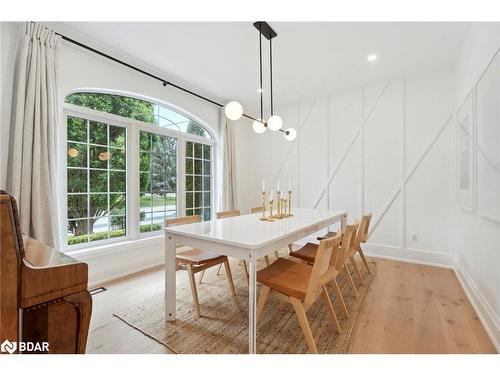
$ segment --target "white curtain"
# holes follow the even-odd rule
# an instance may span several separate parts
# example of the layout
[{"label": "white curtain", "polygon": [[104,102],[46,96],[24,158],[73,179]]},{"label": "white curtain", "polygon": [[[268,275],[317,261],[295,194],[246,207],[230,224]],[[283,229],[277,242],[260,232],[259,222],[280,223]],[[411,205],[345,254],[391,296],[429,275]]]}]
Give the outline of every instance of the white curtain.
[{"label": "white curtain", "polygon": [[233,129],[234,123],[227,119],[223,108],[221,108],[220,139],[220,155],[219,159],[221,163],[220,174],[219,195],[220,211],[237,209],[236,194],[235,156],[234,145],[234,131]]},{"label": "white curtain", "polygon": [[17,197],[18,201],[22,232],[50,246],[57,246],[59,229],[57,223],[55,194],[56,190],[55,168],[57,156],[56,141],[56,129],[58,122],[56,67],[55,55],[60,39],[54,32],[33,22],[27,24],[19,58],[17,85],[14,91],[14,113],[11,125],[11,144],[9,150],[9,162],[7,186],[9,192]]}]

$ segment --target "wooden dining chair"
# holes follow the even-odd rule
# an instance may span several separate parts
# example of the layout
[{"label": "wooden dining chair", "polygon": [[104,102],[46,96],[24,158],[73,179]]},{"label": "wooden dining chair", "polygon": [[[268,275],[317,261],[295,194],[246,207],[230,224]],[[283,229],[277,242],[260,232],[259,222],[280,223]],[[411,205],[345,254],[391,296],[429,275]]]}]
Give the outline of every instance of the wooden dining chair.
[{"label": "wooden dining chair", "polygon": [[257,305],[257,320],[260,317],[270,293],[276,293],[279,298],[290,303],[293,307],[308,346],[309,352],[318,353],[317,347],[310,328],[306,314],[307,310],[317,299],[321,295],[332,322],[337,332],[341,334],[341,328],[327,291],[326,285],[330,280],[329,272],[332,259],[337,257],[341,238],[340,232],[337,236],[321,241],[316,252],[315,261],[313,266],[284,258],[280,258],[272,264],[264,269],[257,272],[257,281],[262,284]]},{"label": "wooden dining chair", "polygon": [[[342,271],[345,271],[348,281],[357,298],[359,295],[351,275],[346,266],[346,262],[349,257],[352,248],[355,244],[354,240],[359,226],[358,227],[357,221],[355,224],[347,225],[345,231],[340,232],[333,236],[327,238],[334,238],[340,234],[341,236],[341,241],[338,254],[332,261],[331,266],[331,284],[344,312],[347,317],[350,317],[350,315],[336,278]],[[314,264],[319,245],[312,243],[308,243],[299,249],[290,253],[290,256],[294,257],[305,263]],[[319,242],[324,241],[324,239]]]},{"label": "wooden dining chair", "polygon": [[[225,268],[230,290],[233,296],[236,296],[230,267],[227,256],[217,254],[201,249],[180,246],[176,255],[176,266],[185,265],[187,270],[191,287],[192,294],[196,317],[200,317],[200,308],[195,277],[196,273],[204,271],[209,268],[223,264]],[[165,226],[171,226],[195,223],[201,222],[201,215],[195,215],[193,216],[189,216],[167,219],[165,221]]]},{"label": "wooden dining chair", "polygon": [[[366,243],[368,237],[369,227],[372,217],[372,213],[367,214],[363,215],[361,221],[358,233],[360,236],[360,241],[357,247],[357,252],[360,256],[366,268],[368,273],[371,274],[371,271],[363,251],[361,247],[361,243]],[[335,236],[337,232],[328,232],[326,235],[317,237],[318,241],[330,237]]]},{"label": "wooden dining chair", "polygon": [[252,214],[257,213],[261,213],[263,211],[263,207],[261,206],[256,207],[250,208],[250,213]]}]

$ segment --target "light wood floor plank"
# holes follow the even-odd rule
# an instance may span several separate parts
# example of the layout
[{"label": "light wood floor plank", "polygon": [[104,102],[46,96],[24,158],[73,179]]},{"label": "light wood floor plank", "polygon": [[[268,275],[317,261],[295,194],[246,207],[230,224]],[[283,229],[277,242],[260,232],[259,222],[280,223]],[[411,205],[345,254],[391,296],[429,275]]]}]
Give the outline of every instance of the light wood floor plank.
[{"label": "light wood floor plank", "polygon": [[[495,353],[495,350],[452,270],[381,259],[375,259],[377,263],[377,275],[366,300],[366,305],[351,343],[350,352],[355,353]],[[155,268],[103,286],[108,290],[93,297],[94,304],[87,349],[87,353],[170,353],[167,348],[136,330],[111,314],[131,305],[140,303],[150,296],[162,291],[164,287],[164,279],[163,268]],[[185,271],[178,271],[178,283],[187,282],[187,275]]]}]

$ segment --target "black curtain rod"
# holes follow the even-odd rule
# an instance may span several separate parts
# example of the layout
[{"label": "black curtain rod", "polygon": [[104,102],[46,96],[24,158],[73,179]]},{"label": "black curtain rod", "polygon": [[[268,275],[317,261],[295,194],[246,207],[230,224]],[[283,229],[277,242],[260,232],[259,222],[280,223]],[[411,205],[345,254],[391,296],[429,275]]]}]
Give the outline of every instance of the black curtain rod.
[{"label": "black curtain rod", "polygon": [[[161,78],[155,75],[114,57],[80,42],[61,34],[56,32],[56,35],[58,35],[64,40],[106,58],[111,60],[117,63],[127,67],[133,70],[148,76],[161,82],[165,86],[169,85],[177,89],[206,101],[210,103],[220,107],[224,107],[224,105],[217,102],[185,88],[169,81]],[[243,113],[242,117],[243,116],[254,121],[258,121],[257,119],[249,115]]]}]

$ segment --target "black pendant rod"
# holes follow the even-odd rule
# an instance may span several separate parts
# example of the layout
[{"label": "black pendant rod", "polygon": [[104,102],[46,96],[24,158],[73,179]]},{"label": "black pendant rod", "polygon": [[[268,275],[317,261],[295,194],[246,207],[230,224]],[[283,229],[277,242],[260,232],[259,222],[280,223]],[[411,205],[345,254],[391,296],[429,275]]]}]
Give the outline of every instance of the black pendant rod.
[{"label": "black pendant rod", "polygon": [[273,102],[273,72],[272,53],[272,37],[269,41],[270,53],[270,105],[271,115],[272,117],[274,113]]},{"label": "black pendant rod", "polygon": [[260,79],[260,117],[261,121],[264,121],[263,112],[263,89],[262,68],[262,36],[261,25],[259,25],[259,59]]},{"label": "black pendant rod", "polygon": [[[139,68],[116,58],[80,42],[59,33],[55,33],[58,35],[64,40],[96,54],[106,58],[131,69],[135,71],[143,74],[149,77],[157,80],[161,82],[165,87],[168,85],[173,87],[179,90],[194,96],[198,98],[208,102],[219,107],[224,107],[224,105],[190,90],[169,81]],[[256,121],[260,121],[255,118],[249,115],[243,113],[242,117],[243,116],[247,118]]]}]

